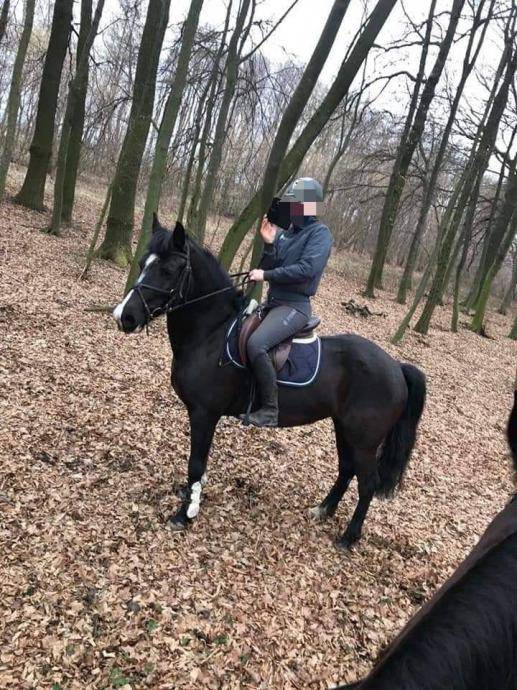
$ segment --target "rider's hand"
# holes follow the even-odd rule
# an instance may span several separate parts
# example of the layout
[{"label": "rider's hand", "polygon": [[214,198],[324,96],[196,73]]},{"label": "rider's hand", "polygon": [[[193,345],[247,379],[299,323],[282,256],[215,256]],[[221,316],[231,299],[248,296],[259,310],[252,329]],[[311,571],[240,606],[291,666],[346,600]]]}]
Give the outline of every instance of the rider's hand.
[{"label": "rider's hand", "polygon": [[264,280],[264,271],[261,269],[252,269],[249,274],[249,280],[253,282],[263,282]]},{"label": "rider's hand", "polygon": [[273,243],[276,235],[277,229],[275,225],[268,220],[266,215],[264,215],[261,226],[260,231],[261,236],[264,243],[269,244]]}]

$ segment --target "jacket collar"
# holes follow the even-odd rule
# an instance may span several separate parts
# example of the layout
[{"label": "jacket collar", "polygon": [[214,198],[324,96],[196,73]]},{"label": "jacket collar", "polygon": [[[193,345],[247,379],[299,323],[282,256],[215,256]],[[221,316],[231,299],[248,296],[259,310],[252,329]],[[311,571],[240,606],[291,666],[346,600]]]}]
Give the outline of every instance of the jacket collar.
[{"label": "jacket collar", "polygon": [[317,216],[304,216],[303,218],[299,218],[296,223],[292,223],[293,230],[296,232],[305,229],[316,222],[317,222]]}]

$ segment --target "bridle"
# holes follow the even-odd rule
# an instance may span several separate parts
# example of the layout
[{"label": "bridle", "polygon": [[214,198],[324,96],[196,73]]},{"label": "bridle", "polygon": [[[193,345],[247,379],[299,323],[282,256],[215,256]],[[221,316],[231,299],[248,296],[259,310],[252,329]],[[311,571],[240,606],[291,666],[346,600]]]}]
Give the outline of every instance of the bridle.
[{"label": "bridle", "polygon": [[[160,315],[170,313],[182,308],[236,288],[243,286],[249,282],[249,271],[229,274],[232,279],[242,277],[244,278],[237,283],[190,300],[187,299],[192,281],[192,270],[190,256],[190,247],[186,243],[186,251],[173,251],[168,254],[179,256],[185,259],[185,263],[179,276],[179,284],[170,290],[166,290],[149,284],[144,282],[137,282],[132,288],[139,298],[143,307],[146,316],[145,327],[148,332],[148,326],[151,320]],[[155,308],[151,311],[142,292],[143,288],[168,297],[167,301],[163,306]]]}]

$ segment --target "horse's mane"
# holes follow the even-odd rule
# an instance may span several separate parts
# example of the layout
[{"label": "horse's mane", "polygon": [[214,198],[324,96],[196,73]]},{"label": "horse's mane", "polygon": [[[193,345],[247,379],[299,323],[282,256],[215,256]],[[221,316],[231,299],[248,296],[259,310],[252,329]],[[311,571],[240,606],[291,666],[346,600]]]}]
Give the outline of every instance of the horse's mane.
[{"label": "horse's mane", "polygon": [[[514,690],[517,686],[517,533],[513,533],[490,550],[432,607],[424,618],[403,638],[395,650],[382,659],[367,678],[357,683],[338,686],[343,690],[443,690]],[[514,390],[514,401],[507,428],[507,437],[517,473],[517,390]]]},{"label": "horse's mane", "polygon": [[[189,235],[187,239],[191,252],[191,256],[194,255],[202,261],[204,274],[201,278],[212,285],[217,289],[231,286],[232,282],[228,274],[217,259],[210,250],[198,243],[194,238]],[[174,248],[172,232],[162,227],[154,231],[151,237],[148,247],[148,253],[153,253],[161,257],[166,257],[170,251]]]},{"label": "horse's mane", "polygon": [[517,534],[513,534],[490,551],[466,573],[464,577],[443,596],[393,653],[386,658],[364,682],[340,687],[376,690],[514,690],[517,677]]}]

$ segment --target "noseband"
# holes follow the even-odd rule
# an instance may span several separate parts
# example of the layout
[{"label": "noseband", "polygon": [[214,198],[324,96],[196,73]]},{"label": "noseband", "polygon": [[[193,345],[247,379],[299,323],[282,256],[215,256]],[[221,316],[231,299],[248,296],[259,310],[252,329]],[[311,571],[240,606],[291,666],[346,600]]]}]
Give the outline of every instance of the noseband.
[{"label": "noseband", "polygon": [[[166,290],[143,282],[137,283],[132,288],[139,298],[144,309],[146,317],[146,328],[152,319],[164,313],[168,313],[174,309],[174,304],[177,294],[180,300],[185,301],[190,287],[192,272],[190,258],[190,248],[187,243],[186,248],[186,252],[174,251],[169,254],[179,256],[186,260],[179,277],[179,287],[175,287],[170,290]],[[142,292],[142,287],[158,294],[166,295],[168,298],[167,302],[162,307],[158,307],[151,311]]]}]

